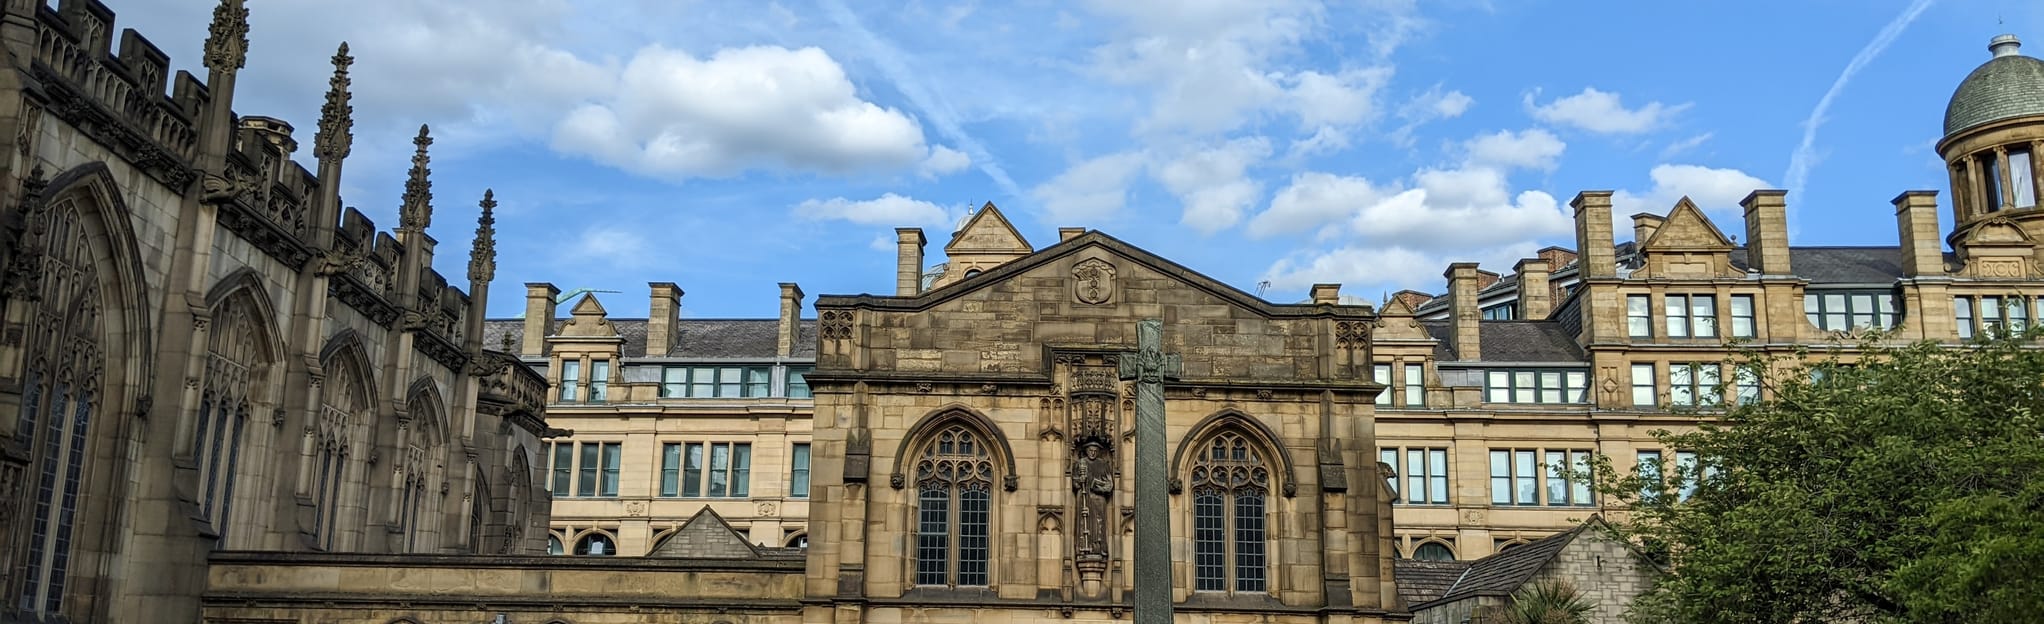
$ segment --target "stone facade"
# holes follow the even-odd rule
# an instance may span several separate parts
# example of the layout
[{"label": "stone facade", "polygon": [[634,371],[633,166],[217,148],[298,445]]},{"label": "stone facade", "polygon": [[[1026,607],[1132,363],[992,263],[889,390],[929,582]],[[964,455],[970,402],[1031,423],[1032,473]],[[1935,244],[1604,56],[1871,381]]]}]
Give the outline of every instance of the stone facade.
[{"label": "stone facade", "polygon": [[[525,319],[490,320],[486,325],[487,343],[523,346],[521,361],[551,382],[546,406],[549,424],[573,432],[550,441],[535,467],[548,475],[541,485],[554,493],[550,536],[553,549],[564,554],[586,551],[591,540],[610,539],[610,553],[636,557],[650,552],[705,506],[742,530],[753,544],[775,547],[805,544],[809,504],[807,483],[812,404],[802,377],[814,364],[815,323],[801,319],[803,292],[793,283],[780,285],[780,319],[684,319],[678,314],[682,290],[670,283],[650,284],[652,319],[611,318],[593,294],[577,299],[568,318],[555,319],[558,291],[549,284],[527,284],[529,309]],[[615,453],[616,466],[603,465]]]},{"label": "stone facade", "polygon": [[[1370,401],[1379,388],[1361,375],[1374,313],[1368,306],[1269,304],[1098,232],[1089,232],[907,297],[821,297],[817,370],[809,379],[816,393],[815,472],[806,594],[813,602],[807,622],[1025,620],[1052,613],[1087,622],[1125,617],[1131,594],[1133,391],[1116,373],[1119,359],[1133,348],[1137,319],[1162,319],[1165,349],[1184,356],[1183,376],[1166,386],[1166,428],[1171,453],[1173,594],[1188,621],[1379,621],[1402,618],[1391,583],[1387,492],[1376,466]],[[1224,520],[1262,532],[1252,543],[1220,545],[1195,538],[1194,500],[1225,496],[1261,511]],[[1229,575],[1216,591],[1197,590],[1196,555],[1207,548],[1227,549]],[[1216,443],[1232,447],[1243,482],[1216,483],[1225,467],[1206,465]],[[980,240],[972,228],[1012,232],[996,208],[982,208],[956,240]],[[986,512],[975,529],[947,517],[953,505]],[[985,550],[966,555],[974,538]]]},{"label": "stone facade", "polygon": [[1460,574],[1439,595],[1413,605],[1414,624],[1482,624],[1491,620],[1494,611],[1509,604],[1510,596],[1519,590],[1542,583],[1563,583],[1575,589],[1588,602],[1596,606],[1588,618],[1592,624],[1625,624],[1628,605],[1650,587],[1661,571],[1631,546],[1607,532],[1600,519],[1593,518],[1578,528],[1464,565]]},{"label": "stone facade", "polygon": [[96,0],[6,3],[0,9],[0,134],[11,142],[0,163],[0,521],[0,621],[187,622],[198,619],[212,554],[231,551],[402,553],[537,552],[543,547],[548,495],[534,484],[544,378],[476,342],[495,261],[489,198],[484,198],[466,293],[432,270],[431,201],[424,132],[404,199],[406,222],[388,234],[342,204],[337,191],[350,140],[348,54],[341,49],[314,142],[317,174],[291,161],[298,144],[283,121],[234,113],[235,78],[246,52],[246,10],[238,0],[219,5],[205,49],[206,79],[169,71],[169,60],[138,32],[117,30],[114,12]]}]

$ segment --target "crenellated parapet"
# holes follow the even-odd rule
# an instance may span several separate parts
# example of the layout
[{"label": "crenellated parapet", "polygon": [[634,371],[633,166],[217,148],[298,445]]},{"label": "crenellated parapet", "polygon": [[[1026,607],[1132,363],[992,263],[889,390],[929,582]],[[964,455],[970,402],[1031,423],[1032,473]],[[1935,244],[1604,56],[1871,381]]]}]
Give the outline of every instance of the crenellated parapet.
[{"label": "crenellated parapet", "polygon": [[56,9],[45,5],[37,12],[37,47],[30,71],[50,112],[105,145],[144,173],[172,188],[183,190],[199,177],[193,165],[198,149],[197,118],[211,96],[204,82],[184,71],[176,72],[173,90],[166,96],[166,83],[171,75],[168,56],[134,29],[123,29],[118,55],[110,52],[114,13],[98,0],[65,0]]},{"label": "crenellated parapet", "polygon": [[388,233],[378,231],[374,222],[351,206],[346,211],[334,241],[334,247],[323,259],[319,270],[329,277],[328,290],[334,297],[376,323],[387,328],[392,327],[399,318],[400,312],[393,302],[396,281],[395,271],[401,255],[398,244]]},{"label": "crenellated parapet", "polygon": [[479,409],[502,417],[511,423],[525,428],[535,435],[543,435],[546,429],[543,413],[548,389],[547,379],[513,355],[493,350],[484,350],[470,365],[470,373],[479,379],[478,389]]}]

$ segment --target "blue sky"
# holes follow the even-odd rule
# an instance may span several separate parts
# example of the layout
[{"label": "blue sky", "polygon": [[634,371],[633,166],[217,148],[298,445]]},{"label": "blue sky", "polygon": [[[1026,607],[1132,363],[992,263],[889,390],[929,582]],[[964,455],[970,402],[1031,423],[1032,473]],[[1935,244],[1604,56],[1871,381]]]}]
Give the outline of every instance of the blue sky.
[{"label": "blue sky", "polygon": [[[431,123],[439,270],[461,276],[482,189],[497,192],[500,263],[490,308],[496,317],[520,312],[523,281],[623,291],[602,298],[613,315],[644,315],[649,280],[680,283],[688,317],[772,316],[779,282],[795,281],[812,294],[891,293],[894,226],[928,230],[932,261],[967,208],[994,201],[1039,248],[1063,225],[1096,228],[1275,301],[1301,300],[1310,282],[1335,282],[1370,301],[1399,288],[1441,291],[1446,263],[1472,259],[1497,272],[1546,244],[1574,245],[1567,201],[1580,189],[1618,190],[1619,218],[1644,210],[1663,214],[1686,193],[1731,234],[1742,233],[1736,201],[1755,187],[1787,188],[1795,244],[1894,244],[1892,198],[1904,189],[1946,189],[1933,147],[1952,88],[1982,61],[1991,35],[2013,31],[2044,52],[2044,4],[2028,0],[1818,0],[1690,3],[1443,0],[1144,0],[957,2],[582,0],[265,0],[251,3],[251,58],[239,84],[237,111],[286,118],[309,146],[336,43],[352,43],[357,143],[343,180],[344,199],[387,227],[394,225],[413,129]],[[194,69],[212,5],[208,0],[109,2],[183,68]]]}]

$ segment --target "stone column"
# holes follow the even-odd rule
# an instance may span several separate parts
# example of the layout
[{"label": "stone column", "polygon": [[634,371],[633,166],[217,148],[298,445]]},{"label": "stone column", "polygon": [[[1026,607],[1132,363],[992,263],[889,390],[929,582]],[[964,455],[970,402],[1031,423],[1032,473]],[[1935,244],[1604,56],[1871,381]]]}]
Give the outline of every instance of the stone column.
[{"label": "stone column", "polygon": [[897,268],[897,296],[912,296],[920,293],[924,248],[926,242],[921,228],[896,228],[898,257]]},{"label": "stone column", "polygon": [[1747,258],[1748,266],[1764,275],[1792,275],[1786,219],[1785,190],[1754,190],[1739,203],[1744,209],[1748,251]]}]

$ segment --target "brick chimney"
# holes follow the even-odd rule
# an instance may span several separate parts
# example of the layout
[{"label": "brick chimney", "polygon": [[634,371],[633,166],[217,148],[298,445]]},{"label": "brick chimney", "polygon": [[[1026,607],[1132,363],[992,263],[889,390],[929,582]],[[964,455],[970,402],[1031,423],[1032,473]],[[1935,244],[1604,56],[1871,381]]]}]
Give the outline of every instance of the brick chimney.
[{"label": "brick chimney", "polygon": [[1330,284],[1323,283],[1311,285],[1311,302],[1316,305],[1338,305],[1340,296],[1340,284]]},{"label": "brick chimney", "polygon": [[1479,273],[1477,263],[1469,262],[1452,263],[1445,275],[1449,283],[1450,314],[1453,324],[1452,336],[1458,361],[1478,361],[1481,355],[1479,328],[1480,313],[1477,298]]},{"label": "brick chimney", "polygon": [[1083,227],[1062,227],[1058,229],[1060,242],[1067,241],[1077,237],[1087,232],[1087,229]]},{"label": "brick chimney", "polygon": [[1551,311],[1551,293],[1549,283],[1550,267],[1547,260],[1540,258],[1528,258],[1520,261],[1514,266],[1518,287],[1519,318],[1530,320],[1544,320]]},{"label": "brick chimney", "polygon": [[1747,263],[1750,269],[1764,275],[1792,275],[1786,219],[1785,190],[1762,189],[1754,191],[1741,200],[1746,227]]},{"label": "brick chimney", "polygon": [[1410,289],[1405,289],[1392,294],[1392,298],[1405,304],[1409,309],[1416,310],[1427,302],[1434,299],[1434,295]]},{"label": "brick chimney", "polygon": [[796,283],[780,283],[780,311],[778,327],[777,354],[782,357],[788,357],[794,354],[798,342],[804,293]]},{"label": "brick chimney", "polygon": [[1537,251],[1538,257],[1548,262],[1551,270],[1558,270],[1568,265],[1577,259],[1576,251],[1556,246],[1550,246]]},{"label": "brick chimney", "polygon": [[1893,199],[1898,225],[1904,276],[1935,276],[1944,274],[1943,247],[1940,238],[1939,212],[1936,200],[1937,192],[1932,190],[1905,191]]},{"label": "brick chimney", "polygon": [[527,299],[524,320],[523,338],[519,355],[531,357],[543,355],[547,336],[552,334],[556,312],[555,298],[559,295],[559,290],[549,283],[537,282],[525,284],[527,291]]},{"label": "brick chimney", "polygon": [[1611,207],[1612,191],[1582,191],[1572,199],[1571,204],[1575,211],[1576,239],[1581,268],[1579,275],[1584,279],[1616,277],[1616,268]]},{"label": "brick chimney", "polygon": [[1631,216],[1634,226],[1634,242],[1638,245],[1643,245],[1666,221],[1665,217],[1649,213],[1638,213]]},{"label": "brick chimney", "polygon": [[922,268],[924,261],[924,248],[926,241],[921,228],[896,228],[898,253],[897,276],[897,296],[912,296],[921,293]]},{"label": "brick chimney", "polygon": [[651,282],[649,315],[646,328],[646,357],[664,357],[670,354],[677,336],[681,299],[684,293],[677,285],[671,282]]}]

